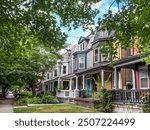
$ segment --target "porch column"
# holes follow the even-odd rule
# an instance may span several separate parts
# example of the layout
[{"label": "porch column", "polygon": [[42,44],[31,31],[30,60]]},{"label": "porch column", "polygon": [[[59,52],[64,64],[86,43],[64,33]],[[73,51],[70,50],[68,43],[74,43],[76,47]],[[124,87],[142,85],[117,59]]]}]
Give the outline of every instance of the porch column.
[{"label": "porch column", "polygon": [[78,90],[78,76],[76,76],[76,90]]},{"label": "porch column", "polygon": [[54,81],[53,84],[53,92],[54,90],[55,85],[54,87]]},{"label": "porch column", "polygon": [[72,90],[72,78],[70,78],[69,90]]},{"label": "porch column", "polygon": [[49,88],[48,90],[50,93],[51,90],[50,81],[48,87]]},{"label": "porch column", "polygon": [[42,91],[46,92],[45,91],[45,85],[43,81],[42,83]]},{"label": "porch column", "polygon": [[104,70],[101,70],[101,82],[103,89],[105,87],[104,78]]},{"label": "porch column", "polygon": [[118,88],[121,89],[122,89],[122,79],[121,74],[121,70],[119,70],[119,74],[118,81],[119,81]]},{"label": "porch column", "polygon": [[134,69],[130,70],[132,71],[132,79],[133,89],[136,89],[135,84],[135,70]]},{"label": "porch column", "polygon": [[63,87],[63,79],[61,79],[61,87]]},{"label": "porch column", "polygon": [[51,82],[49,83],[50,89],[51,92],[52,90]]},{"label": "porch column", "polygon": [[85,89],[85,75],[81,76],[83,77],[83,89]]},{"label": "porch column", "polygon": [[58,85],[60,88],[61,83],[60,85],[60,78],[58,78]]},{"label": "porch column", "polygon": [[115,66],[114,71],[114,88],[117,89],[118,87],[117,72],[117,68]]}]

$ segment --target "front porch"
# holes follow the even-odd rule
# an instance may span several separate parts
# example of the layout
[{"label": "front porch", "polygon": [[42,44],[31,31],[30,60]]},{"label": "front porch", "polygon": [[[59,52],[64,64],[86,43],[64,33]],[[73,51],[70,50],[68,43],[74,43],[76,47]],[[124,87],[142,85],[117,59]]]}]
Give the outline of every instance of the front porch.
[{"label": "front porch", "polygon": [[141,89],[137,90],[113,90],[111,91],[112,97],[112,103],[119,104],[136,104],[141,105],[145,103],[145,102],[149,103],[150,105],[150,102],[147,102],[148,100],[148,94],[150,93],[150,89]]}]

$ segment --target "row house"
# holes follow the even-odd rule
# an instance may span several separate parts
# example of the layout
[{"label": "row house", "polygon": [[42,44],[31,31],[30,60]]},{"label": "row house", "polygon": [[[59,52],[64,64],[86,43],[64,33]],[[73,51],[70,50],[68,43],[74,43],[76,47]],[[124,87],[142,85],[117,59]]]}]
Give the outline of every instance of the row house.
[{"label": "row house", "polygon": [[[74,72],[76,76],[77,74],[78,80],[78,90],[85,90],[86,92],[86,96],[89,97],[92,93],[97,91],[96,82],[94,81],[98,80],[99,77],[101,82],[101,83],[105,88],[110,90],[112,88],[111,79],[111,74],[113,69],[110,67],[109,66],[109,61],[111,60],[111,56],[109,53],[108,56],[104,56],[104,55],[100,53],[100,47],[105,44],[106,44],[106,42],[111,35],[112,34],[108,32],[104,32],[100,29],[96,31],[95,34],[92,34],[86,37],[82,37],[80,38],[78,43],[79,49],[79,51],[78,51],[73,54],[74,56]],[[108,81],[106,85],[105,82],[107,79],[107,77],[110,77],[109,82]]]},{"label": "row house", "polygon": [[[113,98],[112,100],[116,102],[120,102],[129,103],[129,102],[134,103],[141,103],[143,102],[142,97],[149,92],[150,92],[150,65],[146,65],[144,58],[146,56],[141,56],[138,52],[137,50],[132,48],[128,50],[118,49],[118,59],[115,63],[113,67],[114,69],[113,74],[114,72],[114,82]],[[146,55],[150,54],[148,51],[148,53],[144,55]]]},{"label": "row house", "polygon": [[[80,37],[77,45],[75,45],[71,48],[66,50],[66,51],[63,55],[63,59],[57,63],[56,70],[53,71],[46,74],[47,79],[44,82],[44,87],[45,91],[52,92],[56,94],[60,98],[73,98],[82,97],[82,91],[83,89],[87,97],[91,97],[92,93],[97,91],[96,82],[99,79],[103,87],[108,90],[111,90],[113,95],[112,101],[117,102],[142,102],[140,98],[143,93],[147,93],[150,88],[150,65],[146,65],[143,59],[136,49],[131,48],[131,49],[126,50],[119,48],[117,51],[117,59],[112,59],[110,52],[106,56],[100,52],[100,48],[105,44],[109,38],[113,36],[113,32],[103,31],[99,28],[99,29],[89,35],[85,37]],[[110,66],[110,61],[115,61],[113,67]],[[61,88],[61,91],[55,91],[59,88]]]},{"label": "row house", "polygon": [[79,46],[75,45],[68,49],[63,50],[62,54],[62,59],[57,61],[57,63],[55,69],[53,71],[47,72],[45,74],[45,78],[43,82],[43,91],[46,92],[50,92],[57,95],[59,97],[65,97],[63,98],[73,97],[73,93],[72,91],[74,87],[75,86],[70,86],[70,82],[72,81],[75,76],[73,73],[73,53],[79,48],[77,47]]}]

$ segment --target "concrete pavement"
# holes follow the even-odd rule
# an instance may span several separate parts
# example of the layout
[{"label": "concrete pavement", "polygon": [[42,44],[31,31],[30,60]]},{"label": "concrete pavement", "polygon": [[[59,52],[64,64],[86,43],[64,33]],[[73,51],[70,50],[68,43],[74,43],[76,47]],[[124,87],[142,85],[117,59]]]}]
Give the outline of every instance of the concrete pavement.
[{"label": "concrete pavement", "polygon": [[0,100],[0,113],[13,113],[13,102],[14,102],[13,98],[14,98],[12,93],[11,93],[7,95],[6,99]]}]

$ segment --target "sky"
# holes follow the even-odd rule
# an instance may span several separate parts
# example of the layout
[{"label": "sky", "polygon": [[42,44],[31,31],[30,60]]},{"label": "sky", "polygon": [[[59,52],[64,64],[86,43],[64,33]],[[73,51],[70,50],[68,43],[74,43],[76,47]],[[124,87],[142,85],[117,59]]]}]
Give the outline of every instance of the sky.
[{"label": "sky", "polygon": [[[75,30],[68,31],[68,29],[63,27],[60,29],[67,34],[68,34],[67,44],[73,44],[71,45],[76,44],[77,44],[80,37],[82,36],[86,36],[90,34],[90,31],[86,30],[85,32],[81,29],[83,28],[79,28]],[[101,10],[100,11],[100,12],[96,18],[95,17],[95,21],[99,18],[97,17],[101,17],[102,19],[103,14],[107,12],[110,6],[113,2],[115,0],[101,0],[101,2],[97,3],[91,7],[94,8]],[[117,12],[118,10],[116,3],[115,5],[114,3],[110,9],[114,12]]]}]

